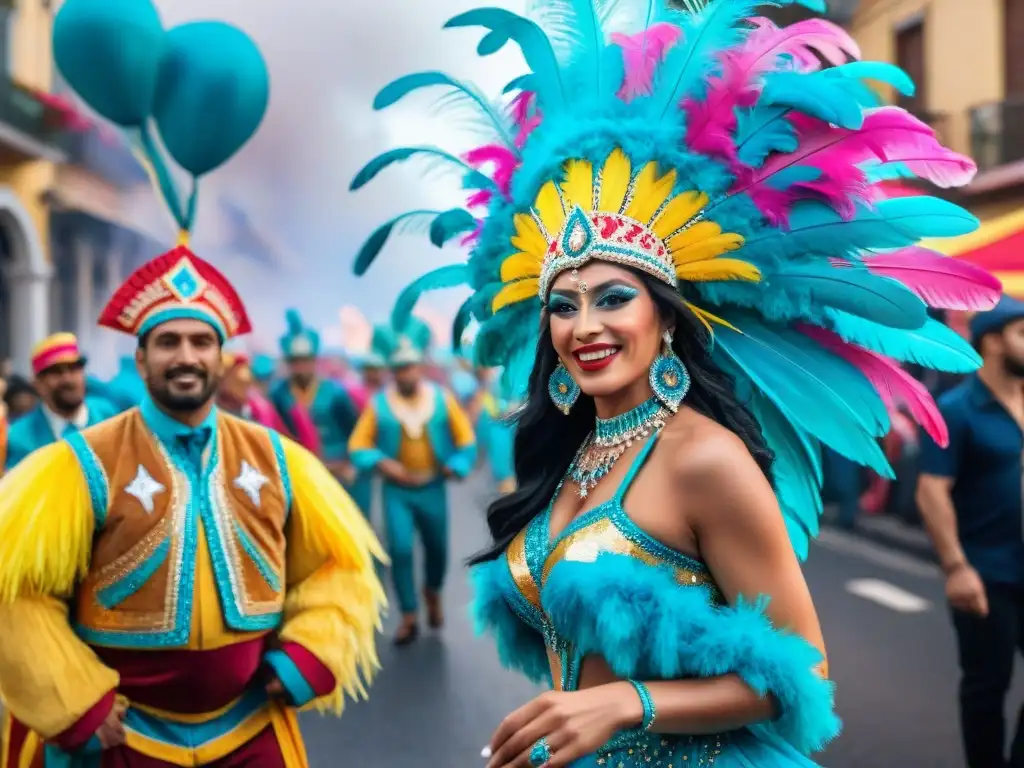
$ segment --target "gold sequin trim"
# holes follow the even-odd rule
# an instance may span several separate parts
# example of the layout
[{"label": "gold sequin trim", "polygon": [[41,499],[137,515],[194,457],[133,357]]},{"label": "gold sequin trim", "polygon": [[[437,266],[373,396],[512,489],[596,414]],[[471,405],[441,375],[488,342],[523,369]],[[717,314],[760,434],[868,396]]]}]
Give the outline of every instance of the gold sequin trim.
[{"label": "gold sequin trim", "polygon": [[534,579],[528,564],[526,554],[526,535],[529,527],[526,527],[516,536],[506,550],[506,559],[513,580],[522,597],[537,609],[541,610],[539,589]]}]

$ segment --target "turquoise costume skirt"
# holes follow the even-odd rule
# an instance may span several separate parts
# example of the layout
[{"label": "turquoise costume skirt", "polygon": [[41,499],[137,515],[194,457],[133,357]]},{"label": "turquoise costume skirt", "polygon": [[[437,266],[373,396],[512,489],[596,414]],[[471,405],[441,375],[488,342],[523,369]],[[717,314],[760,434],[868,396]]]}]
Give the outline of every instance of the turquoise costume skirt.
[{"label": "turquoise costume skirt", "polygon": [[678,737],[655,734],[640,735],[634,743],[608,751],[601,751],[573,762],[569,768],[686,768],[704,766],[719,768],[820,768],[817,764],[764,726],[752,726],[723,736]]}]

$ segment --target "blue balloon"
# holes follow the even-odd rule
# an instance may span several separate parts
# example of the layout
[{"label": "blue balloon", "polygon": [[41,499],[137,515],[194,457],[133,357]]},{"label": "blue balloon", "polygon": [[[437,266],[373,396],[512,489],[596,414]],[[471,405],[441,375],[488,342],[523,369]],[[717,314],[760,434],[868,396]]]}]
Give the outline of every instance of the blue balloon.
[{"label": "blue balloon", "polygon": [[65,0],[53,22],[53,53],[56,64],[63,78],[86,103],[102,116],[121,126],[132,127],[141,125],[149,115],[163,52],[165,33],[157,10],[149,0]]},{"label": "blue balloon", "polygon": [[264,59],[255,43],[241,30],[221,22],[194,22],[175,27],[168,32],[158,77],[152,113],[167,151],[180,166],[197,178],[224,163],[244,145],[257,129],[266,111],[269,97],[269,77]]}]

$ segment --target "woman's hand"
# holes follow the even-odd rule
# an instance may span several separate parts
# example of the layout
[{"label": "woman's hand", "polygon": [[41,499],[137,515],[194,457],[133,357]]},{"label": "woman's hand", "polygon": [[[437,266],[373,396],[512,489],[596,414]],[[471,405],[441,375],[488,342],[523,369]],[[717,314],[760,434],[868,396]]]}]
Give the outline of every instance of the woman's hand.
[{"label": "woman's hand", "polygon": [[490,745],[492,756],[486,768],[530,768],[529,753],[538,740],[545,738],[552,754],[544,768],[559,768],[596,751],[606,744],[618,731],[639,726],[643,718],[643,708],[635,689],[627,682],[618,682],[574,692],[547,692],[528,703],[505,718],[493,736]]}]

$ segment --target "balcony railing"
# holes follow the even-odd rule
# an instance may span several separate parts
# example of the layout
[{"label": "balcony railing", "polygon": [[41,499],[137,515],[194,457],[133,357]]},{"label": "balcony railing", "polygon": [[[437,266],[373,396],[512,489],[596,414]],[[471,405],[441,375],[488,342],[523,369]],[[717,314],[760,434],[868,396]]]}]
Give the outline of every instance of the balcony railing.
[{"label": "balcony railing", "polygon": [[845,25],[850,23],[861,0],[828,0],[826,11],[824,14],[815,13],[797,4],[776,8],[766,7],[761,9],[760,13],[781,25],[788,25],[809,18],[824,18],[840,25]]},{"label": "balcony railing", "polygon": [[64,133],[58,117],[41,101],[33,94],[12,81],[6,74],[0,74],[0,122],[5,124],[33,140],[49,146],[55,146],[59,144]]},{"label": "balcony railing", "polygon": [[1024,96],[1017,96],[1004,101],[987,103],[972,108],[969,113],[970,121],[971,153],[981,171],[987,170],[1024,159]]}]

